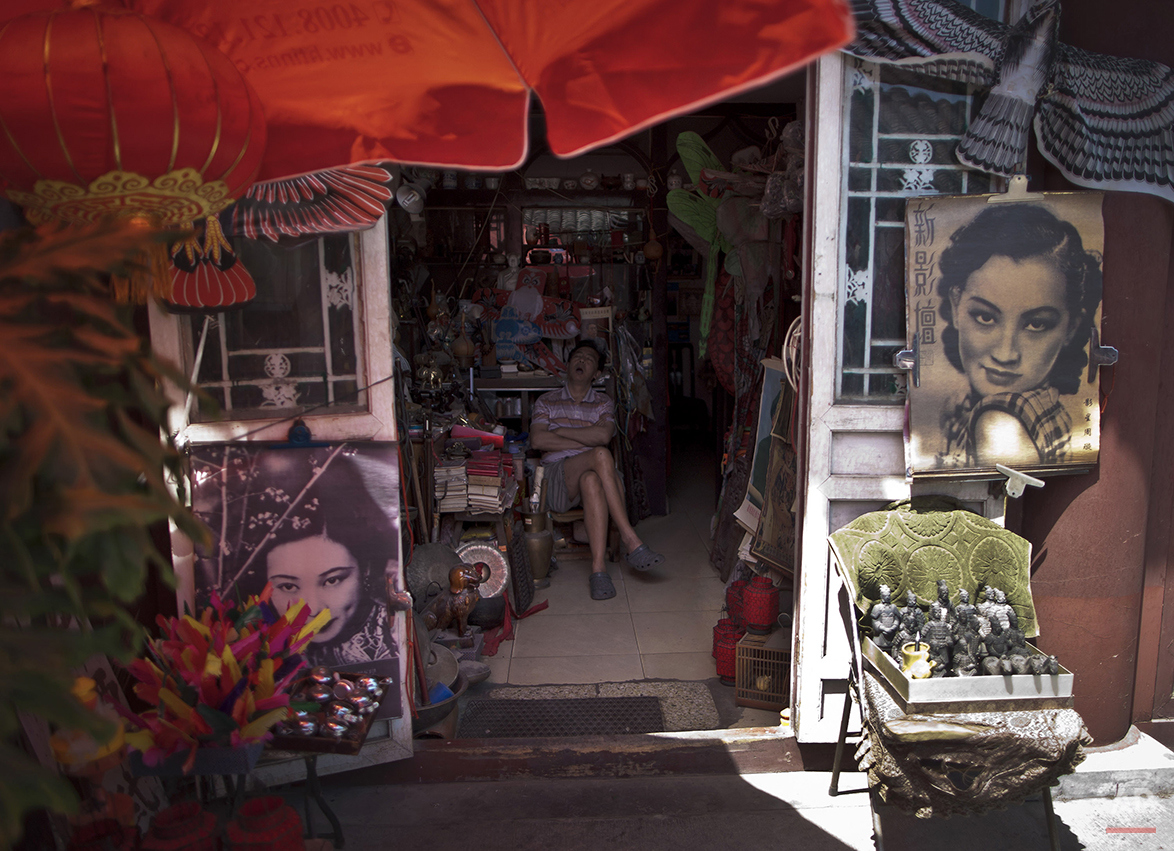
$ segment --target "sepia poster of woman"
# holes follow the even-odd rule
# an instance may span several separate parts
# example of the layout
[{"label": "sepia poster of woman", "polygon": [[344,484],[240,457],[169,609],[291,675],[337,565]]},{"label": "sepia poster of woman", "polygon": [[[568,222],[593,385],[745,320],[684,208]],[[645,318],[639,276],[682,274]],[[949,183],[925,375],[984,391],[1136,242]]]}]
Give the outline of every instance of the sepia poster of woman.
[{"label": "sepia poster of woman", "polygon": [[[361,671],[398,679],[398,649],[393,621],[403,615],[390,605],[405,590],[400,563],[398,450],[396,444],[375,442],[298,445],[242,443],[193,445],[191,452],[192,509],[212,530],[212,547],[197,549],[195,584],[198,608],[207,605],[213,590],[225,599],[243,599],[271,585],[273,603],[280,611],[304,599],[314,614],[327,608],[332,618],[305,650],[306,663],[341,671]],[[400,714],[397,686],[382,703],[381,717]]]},{"label": "sepia poster of woman", "polygon": [[1016,200],[1001,200],[1001,196],[928,197],[909,200],[906,213],[906,274],[909,337],[917,359],[916,378],[909,387],[909,457],[914,474],[957,474],[993,472],[997,463],[1023,471],[1067,470],[1096,464],[1099,450],[1099,390],[1097,370],[1089,368],[1090,345],[1099,332],[1102,279],[1103,224],[1100,193],[1029,194]]}]

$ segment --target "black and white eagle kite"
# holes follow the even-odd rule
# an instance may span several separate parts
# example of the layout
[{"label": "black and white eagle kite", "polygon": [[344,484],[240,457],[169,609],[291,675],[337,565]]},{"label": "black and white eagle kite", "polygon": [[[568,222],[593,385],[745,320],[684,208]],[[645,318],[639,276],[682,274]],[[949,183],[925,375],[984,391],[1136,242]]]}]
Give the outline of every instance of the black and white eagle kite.
[{"label": "black and white eagle kite", "polygon": [[1037,0],[1017,23],[1009,25],[992,20],[952,0],[850,0],[857,20],[857,38],[844,50],[859,57],[902,65],[932,76],[990,87],[991,92],[956,150],[959,161],[973,168],[1006,176],[1022,171],[1026,158],[1028,129],[1033,119],[1039,150],[1075,184],[1095,188],[1150,193],[1174,202],[1174,71],[1156,62],[1094,54],[1057,41],[1060,11],[1059,0]]}]

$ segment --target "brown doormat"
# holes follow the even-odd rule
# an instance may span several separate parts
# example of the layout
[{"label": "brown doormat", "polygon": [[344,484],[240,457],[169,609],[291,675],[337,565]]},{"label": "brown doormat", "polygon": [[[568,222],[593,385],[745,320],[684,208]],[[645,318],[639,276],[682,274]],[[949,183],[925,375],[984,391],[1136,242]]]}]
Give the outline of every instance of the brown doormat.
[{"label": "brown doormat", "polygon": [[523,738],[637,734],[665,731],[665,724],[659,698],[647,696],[547,699],[486,699],[469,701],[461,712],[459,738]]}]

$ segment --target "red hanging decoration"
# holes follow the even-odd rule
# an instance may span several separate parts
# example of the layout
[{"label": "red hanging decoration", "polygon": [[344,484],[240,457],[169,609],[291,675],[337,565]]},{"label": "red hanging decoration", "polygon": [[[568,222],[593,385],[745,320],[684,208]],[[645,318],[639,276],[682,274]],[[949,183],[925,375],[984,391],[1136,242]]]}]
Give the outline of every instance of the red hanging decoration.
[{"label": "red hanging decoration", "polygon": [[251,275],[238,258],[224,235],[218,217],[210,216],[204,221],[202,238],[198,227],[188,238],[171,245],[171,292],[166,298],[172,305],[182,308],[222,310],[229,307],[246,303],[256,297],[256,285]]},{"label": "red hanging decoration", "polygon": [[779,612],[779,591],[767,576],[755,576],[750,581],[743,594],[743,613],[745,618],[747,631],[756,635],[765,635],[770,633],[776,624]]},{"label": "red hanging decoration", "polygon": [[218,844],[216,834],[217,820],[214,814],[203,809],[197,802],[187,801],[164,809],[155,815],[148,833],[144,836],[141,847],[143,851],[216,851]]},{"label": "red hanging decoration", "polygon": [[738,639],[745,633],[735,622],[728,618],[721,618],[714,627],[713,648],[712,654],[716,661],[716,672],[724,685],[734,685],[736,676],[736,648]]},{"label": "red hanging decoration", "polygon": [[107,818],[79,825],[72,834],[67,851],[135,851],[139,846],[139,836],[136,828],[123,825],[115,819]]},{"label": "red hanging decoration", "polygon": [[[157,225],[176,227],[214,216],[247,190],[258,173],[267,140],[265,117],[257,95],[233,63],[212,46],[177,27],[130,10],[92,7],[30,13],[12,19],[0,31],[0,133],[0,190],[23,209],[31,222],[90,222],[110,214],[145,216]],[[156,273],[125,283],[124,300],[144,301],[149,293],[170,297],[165,248],[160,246],[159,257],[147,261]]]},{"label": "red hanging decoration", "polygon": [[745,629],[743,597],[745,588],[749,584],[743,579],[737,579],[728,586],[726,592],[726,608],[730,619],[740,628]]},{"label": "red hanging decoration", "polygon": [[297,812],[277,796],[264,796],[247,801],[241,805],[237,817],[228,823],[226,831],[228,846],[233,851],[304,851],[305,845],[301,820]]}]

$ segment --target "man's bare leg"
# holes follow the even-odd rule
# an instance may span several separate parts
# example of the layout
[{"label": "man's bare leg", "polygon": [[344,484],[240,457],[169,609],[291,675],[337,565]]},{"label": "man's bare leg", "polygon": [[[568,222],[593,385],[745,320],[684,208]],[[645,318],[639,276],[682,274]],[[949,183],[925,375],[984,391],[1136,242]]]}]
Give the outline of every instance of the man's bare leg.
[{"label": "man's bare leg", "polygon": [[603,487],[597,474],[592,470],[588,470],[579,478],[579,483],[584,511],[584,518],[592,559],[592,571],[596,573],[606,572],[606,542],[608,518],[608,508]]},{"label": "man's bare leg", "polygon": [[[615,468],[613,456],[607,448],[600,446],[568,458],[562,463],[568,494],[573,501],[582,494],[581,480],[585,472],[592,471],[597,476],[602,488],[607,510],[629,552],[633,551],[643,543],[628,521],[620,480]],[[604,517],[603,541],[606,537],[606,516]],[[589,541],[591,537],[591,525],[587,522]],[[584,498],[585,520],[586,524],[586,502]]]}]

